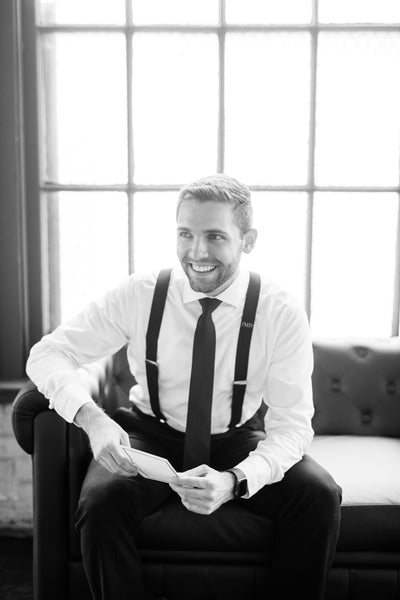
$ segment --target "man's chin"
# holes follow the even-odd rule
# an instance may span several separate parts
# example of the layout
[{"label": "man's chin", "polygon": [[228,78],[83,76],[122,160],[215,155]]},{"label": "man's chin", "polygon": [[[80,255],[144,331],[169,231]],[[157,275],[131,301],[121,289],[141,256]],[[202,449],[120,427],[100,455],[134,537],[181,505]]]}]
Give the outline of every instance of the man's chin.
[{"label": "man's chin", "polygon": [[191,287],[194,291],[203,293],[208,294],[213,292],[218,287],[217,283],[209,281],[204,281],[196,277],[194,277],[188,274],[189,283]]},{"label": "man's chin", "polygon": [[190,266],[185,265],[184,270],[188,278],[190,286],[194,291],[203,293],[207,294],[211,293],[220,286],[214,272],[212,272],[205,274],[196,274]]}]

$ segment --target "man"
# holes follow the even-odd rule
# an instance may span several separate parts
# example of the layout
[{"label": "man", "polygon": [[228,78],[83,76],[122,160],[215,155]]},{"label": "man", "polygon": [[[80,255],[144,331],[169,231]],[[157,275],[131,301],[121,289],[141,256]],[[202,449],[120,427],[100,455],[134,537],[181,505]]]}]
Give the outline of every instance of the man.
[{"label": "man", "polygon": [[[157,364],[158,401],[154,402],[146,360],[146,334],[156,281],[155,275],[134,275],[32,347],[26,371],[61,416],[85,430],[89,438],[94,458],[83,485],[77,515],[77,529],[80,533],[83,559],[93,597],[97,600],[145,598],[138,555],[135,542],[142,518],[177,492],[187,510],[207,516],[228,501],[245,502],[248,509],[276,520],[277,533],[268,598],[281,599],[303,597],[309,600],[323,599],[326,576],[336,547],[340,518],[340,489],[328,474],[305,454],[313,435],[311,420],[313,413],[311,378],[313,362],[309,325],[304,311],[293,298],[266,279],[261,282],[254,324],[241,321],[250,275],[240,267],[241,255],[252,251],[258,234],[252,226],[252,209],[249,188],[232,178],[220,174],[196,181],[180,190],[177,212],[177,254],[182,268],[172,270],[159,334],[157,357],[147,363]],[[115,352],[128,343],[128,362],[138,384],[131,391],[135,421],[130,436],[96,406],[81,384],[76,370],[78,366]],[[168,458],[180,474],[169,485],[143,478],[122,449],[128,445]],[[243,404],[232,427],[234,407],[233,390],[238,332],[244,326],[252,330],[246,381],[235,382],[236,388],[246,384]],[[212,393],[208,409],[206,397],[210,394],[202,388],[200,401],[193,400],[200,385],[195,371],[199,368]],[[257,414],[263,399],[268,408],[262,428],[257,427]],[[212,356],[212,372],[207,380],[202,362]],[[208,436],[198,434],[207,418]],[[208,333],[197,333],[201,323]]]}]

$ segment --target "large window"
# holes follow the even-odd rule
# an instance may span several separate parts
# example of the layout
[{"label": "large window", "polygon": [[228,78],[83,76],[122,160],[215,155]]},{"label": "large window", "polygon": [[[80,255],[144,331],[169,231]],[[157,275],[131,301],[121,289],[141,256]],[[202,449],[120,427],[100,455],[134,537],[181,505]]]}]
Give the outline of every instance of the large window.
[{"label": "large window", "polygon": [[313,336],[398,336],[400,271],[399,212],[400,168],[400,3],[396,0],[245,0],[40,0],[37,9],[37,24],[41,128],[41,189],[44,220],[47,233],[50,322],[51,328],[131,273],[175,264],[174,206],[180,185],[218,171],[227,173],[247,183],[252,188],[259,239],[255,251],[245,259],[250,268],[261,271],[291,291],[303,303],[309,315]]}]

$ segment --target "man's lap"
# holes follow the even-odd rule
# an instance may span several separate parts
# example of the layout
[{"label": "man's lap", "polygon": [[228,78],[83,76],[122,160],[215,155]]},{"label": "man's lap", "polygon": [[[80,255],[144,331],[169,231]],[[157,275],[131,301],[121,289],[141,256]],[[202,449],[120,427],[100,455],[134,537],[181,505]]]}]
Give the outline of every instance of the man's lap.
[{"label": "man's lap", "polygon": [[[328,473],[310,457],[306,456],[289,470],[281,481],[264,487],[251,498],[240,500],[248,510],[261,514],[275,519],[285,499],[298,495],[315,493],[322,488],[335,489],[336,484]],[[96,462],[92,461],[82,487],[81,502],[99,494],[101,499],[107,493],[111,497],[121,494],[125,497],[136,498],[135,502],[131,502],[131,506],[139,506],[143,516],[152,512],[166,501],[174,493],[167,484],[156,482],[140,476],[127,478],[111,474]],[[239,427],[237,431],[213,438],[211,449],[211,466],[219,470],[224,470],[235,466],[249,454],[265,436],[264,432]],[[152,435],[146,426],[146,431],[140,431],[138,427],[134,432],[130,432],[130,443],[132,447],[166,457],[179,472],[183,453],[183,435],[161,429],[163,435]]]}]

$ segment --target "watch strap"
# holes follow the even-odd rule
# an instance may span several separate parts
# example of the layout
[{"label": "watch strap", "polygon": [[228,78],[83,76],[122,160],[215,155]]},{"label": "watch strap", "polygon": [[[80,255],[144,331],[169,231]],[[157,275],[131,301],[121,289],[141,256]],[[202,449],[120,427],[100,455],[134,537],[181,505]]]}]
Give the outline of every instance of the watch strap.
[{"label": "watch strap", "polygon": [[244,496],[247,492],[247,479],[244,473],[240,469],[236,468],[232,468],[225,471],[234,475],[235,479],[234,494],[234,499],[239,498]]}]

